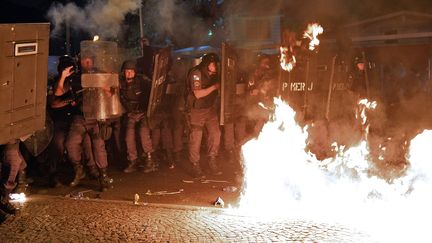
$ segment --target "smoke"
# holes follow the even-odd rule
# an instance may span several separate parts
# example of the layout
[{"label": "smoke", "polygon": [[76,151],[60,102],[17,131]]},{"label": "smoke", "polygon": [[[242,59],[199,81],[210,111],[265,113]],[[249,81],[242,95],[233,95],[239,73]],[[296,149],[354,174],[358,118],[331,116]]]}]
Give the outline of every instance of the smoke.
[{"label": "smoke", "polygon": [[75,3],[69,3],[65,5],[58,3],[52,4],[46,16],[51,20],[54,25],[54,29],[51,34],[55,36],[60,34],[67,23],[74,30],[87,32],[93,35],[97,34],[104,38],[113,38],[117,36],[121,29],[122,22],[126,14],[137,10],[140,6],[140,0],[95,0],[90,2],[82,8],[78,7]]},{"label": "smoke", "polygon": [[194,11],[193,1],[158,0],[149,0],[145,2],[143,13],[144,29],[146,36],[152,40],[154,44],[173,44],[179,46],[192,46],[205,40],[208,29],[208,24],[198,15]]}]

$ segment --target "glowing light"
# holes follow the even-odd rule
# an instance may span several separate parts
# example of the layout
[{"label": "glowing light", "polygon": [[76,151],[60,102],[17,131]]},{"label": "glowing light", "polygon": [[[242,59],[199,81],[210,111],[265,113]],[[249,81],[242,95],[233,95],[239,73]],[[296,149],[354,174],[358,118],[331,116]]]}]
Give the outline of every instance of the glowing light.
[{"label": "glowing light", "polygon": [[[275,109],[271,120],[265,124],[258,138],[248,141],[242,148],[245,185],[240,202],[239,213],[273,217],[285,217],[309,219],[320,222],[340,223],[357,229],[370,235],[377,242],[431,242],[429,225],[418,219],[432,218],[430,207],[432,200],[432,164],[430,160],[432,156],[432,131],[425,131],[412,140],[408,157],[411,165],[400,178],[394,178],[390,181],[377,177],[370,173],[376,167],[370,160],[369,145],[365,137],[358,145],[349,148],[333,143],[332,146],[336,153],[335,157],[320,161],[312,154],[306,151],[307,132],[296,123],[294,110],[280,99],[275,99]],[[360,109],[374,109],[377,103],[365,100],[359,102]],[[367,121],[367,117],[359,117],[359,125]]]},{"label": "glowing light", "polygon": [[291,54],[290,56],[289,52],[289,48],[285,47],[280,47],[280,64],[282,69],[289,72],[292,71],[295,66],[296,62],[296,60],[295,56]]},{"label": "glowing light", "polygon": [[23,203],[27,201],[26,195],[23,193],[12,193],[14,194],[10,194],[9,196],[11,200],[11,201],[16,202]]},{"label": "glowing light", "polygon": [[324,32],[324,31],[323,27],[317,23],[311,23],[313,24],[308,24],[307,28],[304,32],[303,37],[306,38],[310,39],[309,46],[309,50],[313,51],[320,43],[319,39],[316,37]]},{"label": "glowing light", "polygon": [[93,37],[93,41],[98,41],[100,39],[98,35],[96,35]]},{"label": "glowing light", "polygon": [[213,31],[211,30],[209,30],[207,34],[209,38],[210,37],[213,36]]}]

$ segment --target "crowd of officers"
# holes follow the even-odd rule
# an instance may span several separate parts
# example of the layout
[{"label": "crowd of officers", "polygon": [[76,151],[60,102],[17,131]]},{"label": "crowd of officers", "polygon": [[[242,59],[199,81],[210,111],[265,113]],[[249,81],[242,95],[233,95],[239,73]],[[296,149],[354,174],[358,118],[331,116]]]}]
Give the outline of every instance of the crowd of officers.
[{"label": "crowd of officers", "polygon": [[[48,164],[48,184],[53,187],[61,186],[58,167],[64,161],[68,161],[74,169],[73,179],[68,183],[72,187],[77,186],[86,175],[99,181],[99,191],[105,191],[109,189],[113,180],[107,175],[108,158],[125,163],[123,173],[130,173],[140,170],[147,174],[157,171],[162,162],[171,170],[179,165],[183,157],[187,157],[186,170],[194,179],[202,179],[207,174],[218,176],[222,174],[220,163],[229,163],[240,169],[240,148],[248,140],[259,135],[260,131],[269,118],[273,107],[273,98],[278,94],[278,66],[271,56],[260,54],[251,68],[238,72],[237,84],[244,89],[238,89],[233,104],[233,120],[221,126],[220,121],[221,98],[220,94],[221,82],[220,61],[217,54],[211,53],[203,55],[199,64],[187,70],[176,68],[175,62],[169,69],[165,84],[161,105],[151,117],[147,116],[152,85],[153,58],[154,52],[149,47],[142,57],[123,62],[119,75],[119,91],[121,103],[125,111],[122,117],[102,122],[86,118],[83,112],[81,74],[97,72],[92,57],[83,57],[77,60],[69,56],[60,56],[57,69],[58,75],[49,85],[47,101],[47,112],[54,123],[53,136],[51,143],[41,156]],[[20,152],[18,140],[3,146],[3,162],[10,170],[2,170],[2,179],[0,207],[0,220],[17,211],[8,201],[8,196],[13,190],[24,191],[26,162]],[[357,90],[363,96],[366,90],[363,80],[362,62],[358,61],[351,87]],[[220,144],[223,144],[224,155],[219,156]],[[205,156],[201,156],[205,144]],[[109,86],[105,91],[111,93]]]},{"label": "crowd of officers", "polygon": [[[239,155],[241,145],[250,138],[257,135],[268,118],[268,111],[262,104],[271,104],[275,91],[276,77],[270,67],[270,57],[265,55],[261,56],[254,70],[248,75],[241,76],[238,81],[245,83],[247,88],[246,92],[241,92],[236,106],[236,118],[234,123],[219,126],[220,92],[220,63],[218,55],[210,53],[201,57],[201,63],[182,74],[169,72],[165,95],[161,106],[151,118],[147,118],[147,111],[152,84],[151,78],[152,72],[146,57],[124,61],[120,71],[120,97],[125,113],[121,118],[106,121],[102,124],[96,120],[87,119],[83,116],[81,74],[96,72],[92,58],[83,57],[77,61],[69,56],[60,56],[57,69],[58,74],[54,81],[50,83],[47,100],[47,112],[54,125],[52,142],[40,156],[48,163],[48,180],[51,187],[58,187],[65,182],[59,180],[59,166],[64,161],[70,162],[74,170],[73,180],[68,183],[72,187],[77,186],[86,175],[99,181],[100,191],[106,191],[112,182],[107,173],[109,152],[113,154],[112,158],[119,161],[128,161],[124,165],[124,173],[131,173],[140,170],[146,173],[156,172],[163,161],[171,169],[175,168],[184,156],[188,159],[186,170],[194,179],[205,178],[204,171],[212,175],[221,175],[219,149],[223,137],[226,154],[225,159],[240,166]],[[15,214],[17,209],[9,201],[9,195],[12,191],[21,192],[25,191],[26,182],[25,173],[26,163],[20,151],[19,140],[3,146],[3,162],[10,170],[3,170],[0,206],[0,217],[3,221],[8,214]],[[108,125],[112,132],[111,143],[106,143],[104,134]],[[205,158],[201,159],[201,150],[204,137],[207,141]],[[206,161],[208,170],[203,170],[200,161]],[[114,143],[113,148],[106,148]],[[174,84],[168,89],[169,84]]]}]

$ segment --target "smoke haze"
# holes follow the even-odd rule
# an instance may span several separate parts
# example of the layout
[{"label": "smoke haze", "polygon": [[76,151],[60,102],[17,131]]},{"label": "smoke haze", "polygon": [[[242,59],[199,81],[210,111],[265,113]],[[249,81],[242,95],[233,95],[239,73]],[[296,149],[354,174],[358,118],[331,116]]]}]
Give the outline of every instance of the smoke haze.
[{"label": "smoke haze", "polygon": [[99,35],[104,38],[112,38],[117,36],[121,29],[122,22],[126,14],[137,10],[140,6],[140,0],[94,0],[96,1],[91,1],[83,8],[78,7],[75,3],[69,3],[65,5],[58,3],[54,3],[50,8],[47,15],[54,25],[54,29],[51,34],[54,36],[59,35],[67,22],[73,30],[80,31],[85,31],[93,35]]}]

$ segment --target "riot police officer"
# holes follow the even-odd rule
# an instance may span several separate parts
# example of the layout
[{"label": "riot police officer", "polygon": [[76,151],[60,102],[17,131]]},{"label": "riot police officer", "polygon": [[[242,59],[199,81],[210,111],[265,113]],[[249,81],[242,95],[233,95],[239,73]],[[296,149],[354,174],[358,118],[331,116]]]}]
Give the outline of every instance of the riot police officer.
[{"label": "riot police officer", "polygon": [[[76,93],[81,89],[77,72],[77,65],[75,61],[72,57],[66,55],[59,58],[59,63],[57,67],[58,72],[58,76],[56,81],[50,89],[48,96],[48,110],[54,123],[54,133],[53,138],[49,147],[49,185],[55,187],[61,185],[57,174],[57,165],[62,161],[65,150],[65,142],[72,120],[73,116],[81,114],[77,101]],[[98,174],[93,157],[90,138],[87,134],[83,143],[83,152],[88,163],[90,175],[96,178]],[[71,185],[75,185],[76,181],[75,182]]]},{"label": "riot police officer", "polygon": [[216,54],[211,53],[203,56],[200,64],[192,68],[188,73],[187,98],[188,117],[190,125],[189,144],[189,159],[192,166],[193,176],[196,178],[203,177],[199,163],[200,159],[200,150],[204,127],[207,131],[208,139],[207,144],[208,148],[207,152],[209,167],[213,175],[220,175],[221,173],[218,169],[216,158],[218,154],[221,134],[219,126],[219,122],[217,112],[217,107],[218,91],[220,86],[219,81],[219,76],[217,66],[219,59]]},{"label": "riot police officer", "polygon": [[[69,159],[74,168],[75,176],[70,185],[75,186],[79,184],[81,179],[85,178],[85,174],[81,163],[83,144],[86,136],[89,135],[91,139],[92,148],[95,162],[99,170],[99,176],[100,190],[105,191],[108,189],[110,180],[107,174],[107,168],[108,164],[107,159],[107,153],[105,147],[105,143],[100,133],[100,128],[97,120],[85,119],[82,112],[82,108],[80,104],[80,109],[78,113],[73,116],[73,120],[66,141],[66,147]],[[81,72],[86,73],[94,72],[93,62],[90,57],[81,58]],[[80,102],[75,100],[72,102]]]},{"label": "riot police officer", "polygon": [[141,141],[141,145],[143,150],[147,155],[144,173],[152,172],[157,170],[157,163],[154,157],[154,150],[152,142],[148,120],[146,115],[151,89],[151,84],[148,80],[144,80],[144,76],[140,76],[136,75],[136,61],[128,60],[123,63],[122,68],[123,78],[122,76],[120,92],[122,103],[126,110],[127,114],[126,141],[128,165],[123,172],[128,173],[133,172],[137,170],[138,156],[135,137],[137,132],[136,127],[139,126],[139,137]]}]

